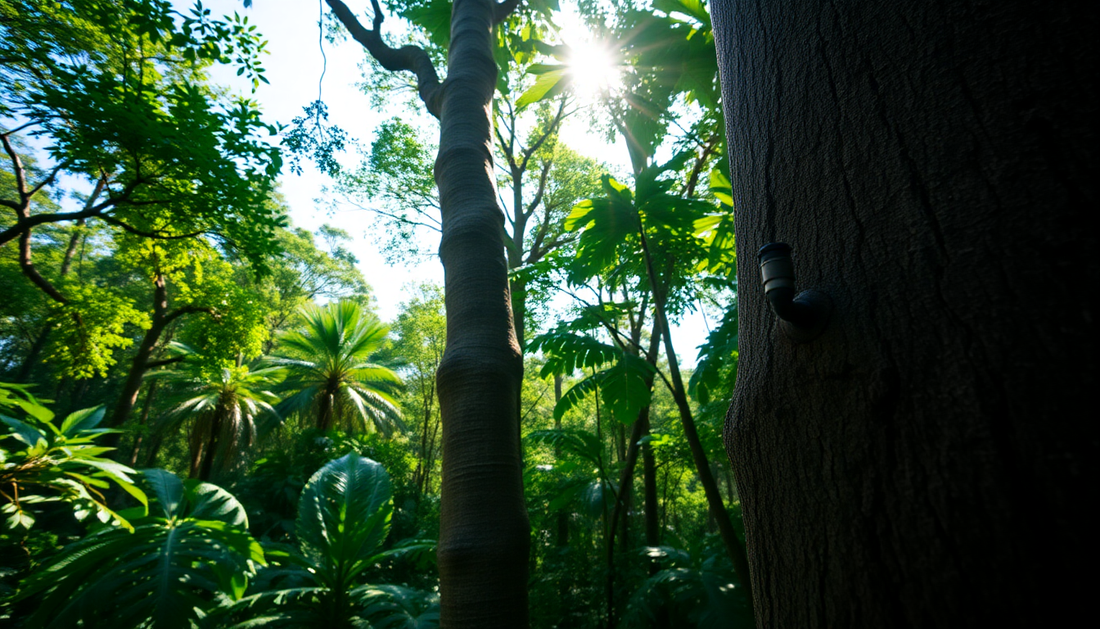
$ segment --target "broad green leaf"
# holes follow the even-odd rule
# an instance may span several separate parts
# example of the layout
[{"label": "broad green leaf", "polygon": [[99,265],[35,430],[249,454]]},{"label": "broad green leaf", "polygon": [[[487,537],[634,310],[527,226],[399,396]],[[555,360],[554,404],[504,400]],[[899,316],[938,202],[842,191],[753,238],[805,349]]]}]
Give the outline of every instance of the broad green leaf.
[{"label": "broad green leaf", "polygon": [[732,185],[727,177],[722,173],[720,169],[713,169],[710,174],[709,188],[712,194],[722,203],[733,208],[734,202],[732,196]]},{"label": "broad green leaf", "polygon": [[[187,517],[163,518],[153,516],[132,518],[133,532],[107,527],[65,548],[57,557],[29,577],[18,595],[22,599],[40,595],[38,610],[30,620],[31,625],[48,627],[91,626],[147,627],[175,629],[191,627],[215,605],[219,596],[238,597],[250,571],[249,560],[263,564],[263,551],[244,529],[222,520],[204,520]],[[161,503],[172,505],[166,511],[175,514],[203,511],[202,502],[210,502],[208,492],[190,493],[201,505],[186,504],[180,479],[160,470],[146,470],[145,475]],[[207,507],[217,513],[225,509]]]},{"label": "broad green leaf", "polygon": [[648,362],[636,356],[624,354],[616,364],[604,371],[600,386],[600,393],[607,409],[615,419],[624,424],[632,424],[637,418],[639,411],[650,403],[652,390],[652,380],[655,370]]},{"label": "broad green leaf", "polygon": [[517,108],[521,108],[539,101],[554,97],[563,90],[568,82],[567,73],[563,68],[558,70],[551,70],[541,74],[532,86],[520,96],[516,103]]},{"label": "broad green leaf", "polygon": [[67,436],[73,436],[82,431],[96,428],[102,420],[105,414],[105,410],[103,406],[83,409],[75,412],[66,417],[61,426],[61,433]]},{"label": "broad green leaf", "polygon": [[192,479],[183,482],[184,492],[184,497],[188,504],[186,517],[202,520],[217,520],[244,530],[248,530],[248,521],[244,507],[232,494],[218,486]]},{"label": "broad green leaf", "polygon": [[318,571],[327,573],[331,578],[330,583],[343,582],[363,570],[378,551],[388,535],[393,508],[390,480],[384,468],[376,462],[350,452],[345,456],[328,463],[312,476],[301,495],[296,529],[303,555],[315,565]]},{"label": "broad green leaf", "polygon": [[148,469],[143,471],[144,478],[152,490],[158,505],[166,518],[173,518],[179,516],[180,506],[183,498],[184,484],[176,475],[161,469]]},{"label": "broad green leaf", "polygon": [[704,3],[700,0],[653,0],[653,8],[669,14],[674,13],[680,13],[694,18],[709,28],[710,24],[710,15]]},{"label": "broad green leaf", "polygon": [[553,374],[570,375],[577,369],[589,369],[615,360],[622,352],[618,348],[601,342],[589,336],[584,336],[557,329],[533,338],[528,345],[528,351],[533,352],[541,350],[546,356],[546,361],[539,377],[546,377]]},{"label": "broad green leaf", "polygon": [[54,413],[49,409],[43,406],[32,399],[28,400],[15,398],[12,403],[20,408],[29,415],[45,423],[50,422],[54,417]]},{"label": "broad green leaf", "polygon": [[575,384],[568,390],[556,404],[553,412],[555,419],[559,420],[563,418],[566,412],[578,405],[586,396],[593,393],[598,390],[600,376],[597,374],[586,378]]},{"label": "broad green leaf", "polygon": [[0,414],[0,420],[11,429],[10,435],[32,448],[40,444],[45,444],[47,441],[45,436],[41,431],[22,421]]}]

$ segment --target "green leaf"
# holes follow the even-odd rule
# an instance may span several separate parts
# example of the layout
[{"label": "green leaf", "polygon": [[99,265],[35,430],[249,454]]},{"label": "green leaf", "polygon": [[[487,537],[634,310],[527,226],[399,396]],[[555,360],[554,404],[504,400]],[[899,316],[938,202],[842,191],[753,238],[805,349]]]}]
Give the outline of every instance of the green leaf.
[{"label": "green leaf", "polygon": [[183,497],[184,486],[182,481],[175,475],[161,469],[148,469],[143,471],[144,479],[152,489],[158,505],[166,518],[173,518],[178,515]]},{"label": "green leaf", "polygon": [[367,567],[388,535],[393,508],[390,480],[384,468],[375,461],[351,453],[328,463],[312,476],[301,494],[296,529],[303,555],[314,565],[319,573],[327,575],[333,584],[353,577]]},{"label": "green leaf", "polygon": [[43,406],[32,399],[17,399],[11,401],[29,415],[45,423],[51,422],[55,414],[49,409]]},{"label": "green leaf", "polygon": [[[249,560],[264,563],[262,549],[245,530],[226,521],[178,517],[166,520],[155,516],[140,518],[131,510],[125,515],[133,517],[133,533],[109,526],[69,546],[25,580],[18,596],[20,600],[39,595],[38,608],[29,621],[31,626],[68,627],[82,623],[89,626],[147,627],[171,629],[192,627],[217,604],[219,597],[239,597],[251,571]],[[167,511],[175,514],[211,511],[224,515],[225,508],[208,506],[226,504],[220,493],[211,501],[210,490],[197,491],[193,483],[189,495],[183,497],[183,482],[162,470],[147,470],[145,476],[162,506],[169,504]]]},{"label": "green leaf", "polygon": [[526,350],[533,352],[541,350],[546,354],[546,361],[539,377],[546,377],[550,375],[570,375],[576,370],[596,367],[616,360],[622,352],[618,348],[601,342],[589,336],[582,336],[559,328],[531,339]]},{"label": "green leaf", "polygon": [[711,171],[709,181],[709,188],[712,194],[722,203],[732,208],[734,204],[732,196],[732,185],[727,177],[722,173],[720,169],[715,169]]},{"label": "green leaf", "polygon": [[542,100],[552,98],[561,92],[566,86],[568,82],[565,69],[557,70],[550,70],[540,75],[533,85],[519,97],[516,103],[518,109]]},{"label": "green leaf", "polygon": [[46,436],[39,430],[24,422],[17,419],[0,414],[0,420],[11,429],[11,435],[28,446],[33,448],[40,443],[45,444],[47,440]]},{"label": "green leaf", "polygon": [[248,530],[248,522],[246,512],[243,506],[232,494],[218,486],[195,479],[190,479],[183,482],[184,491],[183,495],[189,506],[186,517],[202,520],[213,520],[220,521],[244,530]]},{"label": "green leaf", "polygon": [[561,420],[567,412],[578,405],[588,395],[593,393],[598,390],[599,382],[600,378],[597,374],[584,379],[572,386],[562,397],[556,404],[553,412],[556,420]]},{"label": "green leaf", "polygon": [[669,14],[674,13],[680,13],[694,18],[704,25],[709,28],[711,23],[709,13],[704,3],[700,0],[653,0],[653,8]]},{"label": "green leaf", "polygon": [[559,64],[533,64],[527,68],[527,73],[530,74],[540,75],[555,71],[565,71],[566,68]]},{"label": "green leaf", "polygon": [[612,416],[623,424],[631,424],[636,420],[640,410],[651,403],[652,381],[655,371],[654,367],[640,357],[624,354],[616,364],[605,371],[600,386],[601,397]]},{"label": "green leaf", "polygon": [[66,417],[61,426],[60,432],[67,436],[73,436],[82,431],[96,428],[102,420],[105,414],[105,410],[103,406],[83,409],[75,412]]}]

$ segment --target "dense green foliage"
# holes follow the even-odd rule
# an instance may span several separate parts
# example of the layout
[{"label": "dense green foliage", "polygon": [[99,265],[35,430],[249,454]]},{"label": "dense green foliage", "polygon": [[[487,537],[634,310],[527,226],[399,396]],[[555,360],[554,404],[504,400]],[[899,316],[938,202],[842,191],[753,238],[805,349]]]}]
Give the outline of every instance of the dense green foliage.
[{"label": "dense green foliage", "polygon": [[[0,184],[0,382],[0,415],[0,622],[30,626],[199,627],[243,626],[432,627],[439,623],[434,541],[438,534],[443,434],[435,378],[448,333],[442,289],[430,284],[413,287],[390,324],[380,320],[348,233],[326,224],[314,233],[291,226],[273,182],[283,163],[279,147],[259,137],[278,128],[262,122],[256,104],[209,82],[210,67],[225,63],[254,82],[264,81],[260,37],[242,17],[217,18],[199,5],[187,13],[162,0],[16,0],[0,7],[0,131],[7,157]],[[582,7],[582,15],[612,50],[622,81],[598,94],[578,94],[569,67],[574,53],[556,32],[557,3],[537,2],[496,29],[496,61],[502,66],[494,112],[499,187],[507,222],[513,305],[526,344],[521,406],[525,493],[531,524],[531,616],[533,627],[751,627],[751,614],[727,529],[741,535],[738,497],[722,451],[718,428],[736,373],[736,292],[731,203],[706,5],[665,0],[648,9],[626,2]],[[420,237],[440,227],[431,142],[414,126],[395,119],[382,123],[358,167],[341,165],[331,151],[322,157],[337,198],[376,210],[390,260],[412,260]],[[592,120],[594,134],[623,135],[630,172],[614,172],[561,140],[562,124],[579,114]],[[438,58],[445,51],[450,2],[399,2],[390,7],[410,24],[407,36]],[[668,323],[697,308],[719,318],[695,370],[681,370]],[[365,85],[395,90],[401,83],[368,62]],[[307,153],[308,135],[299,128],[282,149]]]}]

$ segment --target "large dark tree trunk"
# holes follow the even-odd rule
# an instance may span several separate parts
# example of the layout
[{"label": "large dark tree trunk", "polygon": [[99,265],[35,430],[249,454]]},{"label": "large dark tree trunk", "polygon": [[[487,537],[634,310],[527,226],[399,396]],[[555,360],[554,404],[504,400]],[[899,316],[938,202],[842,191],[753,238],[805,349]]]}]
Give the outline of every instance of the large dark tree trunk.
[{"label": "large dark tree trunk", "polygon": [[[1061,627],[1089,599],[1095,533],[1084,523],[1097,472],[1097,423],[1086,410],[1097,385],[1094,287],[1100,285],[1095,232],[1084,228],[1098,204],[1096,3],[874,1],[859,3],[715,1],[714,14],[737,214],[741,317],[738,383],[725,434],[743,508],[760,627]],[[772,240],[792,244],[799,286],[830,294],[836,308],[822,337],[797,345],[780,329],[764,301],[753,253]]]},{"label": "large dark tree trunk", "polygon": [[445,627],[516,628],[527,627],[527,565],[529,526],[523,499],[518,416],[522,358],[512,321],[503,235],[503,214],[497,203],[492,161],[490,107],[498,71],[489,46],[494,6],[490,0],[456,0],[453,8],[447,82],[443,85],[439,152],[435,169],[442,210],[440,257],[444,267],[448,341],[437,379],[443,426],[440,562],[442,621]]}]

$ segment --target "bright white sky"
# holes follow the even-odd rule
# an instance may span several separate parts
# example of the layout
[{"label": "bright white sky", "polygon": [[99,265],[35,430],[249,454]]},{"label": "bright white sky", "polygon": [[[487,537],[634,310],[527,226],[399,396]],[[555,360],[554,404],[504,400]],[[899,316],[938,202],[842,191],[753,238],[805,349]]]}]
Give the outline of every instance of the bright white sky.
[{"label": "bright white sky", "polygon": [[[318,43],[319,2],[296,0],[255,0],[252,7],[244,10],[242,0],[208,0],[203,4],[217,15],[241,11],[266,39],[268,55],[263,62],[269,84],[264,84],[250,97],[260,102],[266,121],[288,123],[316,98],[323,62]],[[295,225],[314,230],[325,222],[345,229],[354,238],[353,249],[360,267],[374,291],[379,315],[386,321],[396,318],[408,284],[427,281],[443,284],[442,266],[434,258],[415,266],[394,267],[387,265],[371,240],[372,218],[367,212],[349,210],[330,215],[323,204],[315,203],[330,180],[306,162],[300,176],[285,169],[279,180]],[[361,77],[359,66],[365,52],[351,39],[340,44],[323,43],[327,64],[323,85],[323,98],[329,109],[329,120],[364,145],[370,145],[376,125],[394,115],[408,115],[401,110],[379,111],[371,109],[369,98],[354,86]],[[608,145],[590,131],[584,116],[573,116],[563,129],[562,140],[575,150],[606,163],[622,165],[627,170],[628,159],[625,147]],[[690,314],[673,327],[673,338],[685,368],[695,364],[695,348],[706,340],[707,322],[701,314]],[[218,70],[213,79],[240,94],[248,94],[252,86],[229,70]],[[567,16],[569,33],[585,33],[583,25]],[[434,119],[424,119],[428,136],[438,133]],[[367,6],[366,0],[350,0],[353,11]],[[175,0],[180,10],[192,6],[189,0]],[[347,162],[351,166],[354,153]]]}]

